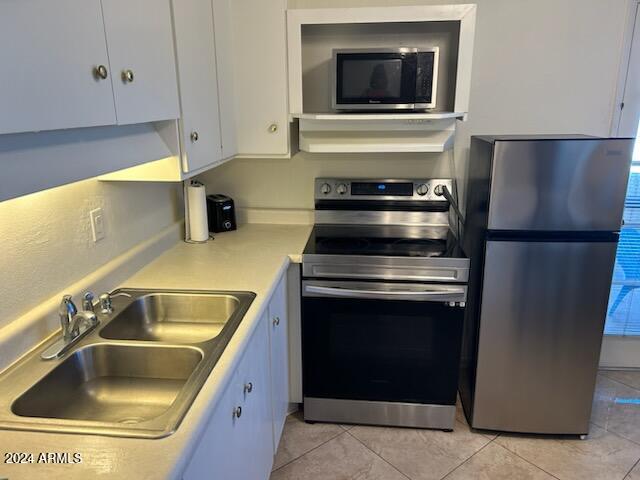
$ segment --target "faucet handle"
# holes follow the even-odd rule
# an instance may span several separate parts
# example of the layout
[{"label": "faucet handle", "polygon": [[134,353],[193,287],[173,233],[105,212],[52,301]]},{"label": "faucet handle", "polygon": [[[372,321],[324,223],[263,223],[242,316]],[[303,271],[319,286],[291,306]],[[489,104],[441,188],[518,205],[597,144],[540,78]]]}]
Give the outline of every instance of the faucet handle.
[{"label": "faucet handle", "polygon": [[66,340],[70,337],[70,326],[73,318],[77,313],[77,309],[72,299],[72,295],[67,294],[63,296],[63,297],[58,310],[63,338]]},{"label": "faucet handle", "polygon": [[59,306],[59,312],[60,316],[64,316],[70,319],[77,313],[77,308],[74,303],[72,299],[72,295],[66,294],[63,297],[61,302]]},{"label": "faucet handle", "polygon": [[88,291],[84,294],[83,299],[83,303],[82,303],[84,311],[95,312],[93,302],[95,295],[90,291]]},{"label": "faucet handle", "polygon": [[112,302],[111,297],[109,293],[104,293],[99,296],[99,302],[101,310],[101,313],[106,314],[111,314],[113,311]]}]

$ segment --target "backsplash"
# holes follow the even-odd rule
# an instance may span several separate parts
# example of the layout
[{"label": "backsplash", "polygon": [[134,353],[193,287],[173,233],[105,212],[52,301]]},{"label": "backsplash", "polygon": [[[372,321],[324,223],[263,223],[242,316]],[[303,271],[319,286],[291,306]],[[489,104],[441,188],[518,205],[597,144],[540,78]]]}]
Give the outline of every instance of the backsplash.
[{"label": "backsplash", "polygon": [[449,151],[441,154],[325,154],[298,153],[290,159],[236,159],[198,177],[207,187],[207,193],[223,193],[232,197],[239,208],[302,209],[313,209],[313,182],[315,177],[351,177],[408,178],[449,176]]},{"label": "backsplash", "polygon": [[[179,186],[175,184],[113,183],[90,179],[6,201],[0,203],[0,243],[4,252],[0,257],[0,276],[2,283],[0,290],[0,329],[4,326],[65,287],[82,278],[110,260],[155,235],[182,218]],[[99,207],[103,209],[106,237],[98,242],[93,242],[89,211]]]}]

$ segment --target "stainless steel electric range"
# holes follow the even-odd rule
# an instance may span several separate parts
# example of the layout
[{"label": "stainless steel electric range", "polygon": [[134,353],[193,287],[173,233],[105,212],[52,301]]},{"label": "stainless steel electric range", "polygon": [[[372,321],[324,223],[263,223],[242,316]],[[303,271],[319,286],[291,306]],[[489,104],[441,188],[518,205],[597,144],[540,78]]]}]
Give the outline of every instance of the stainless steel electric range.
[{"label": "stainless steel electric range", "polygon": [[469,264],[450,225],[450,194],[453,182],[448,179],[395,180],[389,179],[322,179],[315,180],[315,225],[303,253],[302,272],[302,323],[304,418],[308,421],[320,421],[453,429]]}]

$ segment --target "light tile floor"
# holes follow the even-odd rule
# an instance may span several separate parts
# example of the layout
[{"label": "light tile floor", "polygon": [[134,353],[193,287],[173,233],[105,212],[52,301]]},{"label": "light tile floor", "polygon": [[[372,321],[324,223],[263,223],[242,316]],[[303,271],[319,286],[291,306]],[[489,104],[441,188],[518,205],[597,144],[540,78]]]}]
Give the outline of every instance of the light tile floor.
[{"label": "light tile floor", "polygon": [[599,374],[594,400],[591,431],[587,440],[529,435],[494,434],[470,430],[459,407],[454,432],[449,433],[433,430],[323,424],[305,424],[299,412],[288,417],[270,480],[470,480],[546,480],[550,479],[573,480],[640,480],[640,403],[617,403],[614,399],[640,399],[640,372],[603,371]]}]

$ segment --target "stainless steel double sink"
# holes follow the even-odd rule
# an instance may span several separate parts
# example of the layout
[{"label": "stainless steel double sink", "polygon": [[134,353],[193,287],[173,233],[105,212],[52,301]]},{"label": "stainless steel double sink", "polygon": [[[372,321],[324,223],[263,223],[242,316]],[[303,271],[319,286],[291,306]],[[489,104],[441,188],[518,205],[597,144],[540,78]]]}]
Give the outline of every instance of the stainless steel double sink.
[{"label": "stainless steel double sink", "polygon": [[172,291],[123,289],[113,292],[113,314],[98,314],[101,325],[61,359],[44,362],[39,355],[46,345],[29,353],[0,376],[0,428],[8,429],[150,438],[169,436],[176,429],[212,370],[255,297],[252,292]]}]

